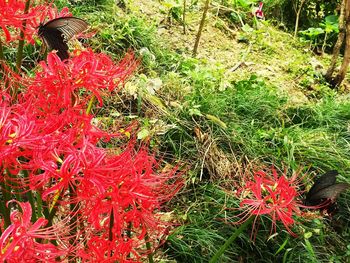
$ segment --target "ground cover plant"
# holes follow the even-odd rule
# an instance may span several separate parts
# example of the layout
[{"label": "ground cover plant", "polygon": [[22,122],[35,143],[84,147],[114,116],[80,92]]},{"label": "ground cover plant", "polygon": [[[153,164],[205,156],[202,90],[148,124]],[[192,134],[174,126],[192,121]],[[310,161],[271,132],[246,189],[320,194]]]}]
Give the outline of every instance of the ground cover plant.
[{"label": "ground cover plant", "polygon": [[[2,95],[0,119],[1,215],[0,259],[8,262],[346,262],[350,260],[349,197],[348,191],[350,160],[349,142],[350,104],[348,98],[348,76],[336,90],[326,82],[324,76],[336,38],[340,1],[263,1],[263,5],[256,1],[75,1],[61,0],[51,4],[19,1],[2,1],[0,9],[6,15],[1,22]],[[78,37],[80,42],[69,41],[70,59],[61,61],[54,51],[47,54],[41,50],[42,42],[37,35],[38,25],[54,18],[70,16],[70,12],[90,23],[90,29]],[[335,169],[340,174],[324,181],[326,189],[312,206],[305,199],[317,178],[324,173],[334,174]],[[312,27],[326,27],[330,21],[332,29],[315,42],[305,42],[305,33]],[[317,55],[317,46],[321,49],[322,56]]]}]

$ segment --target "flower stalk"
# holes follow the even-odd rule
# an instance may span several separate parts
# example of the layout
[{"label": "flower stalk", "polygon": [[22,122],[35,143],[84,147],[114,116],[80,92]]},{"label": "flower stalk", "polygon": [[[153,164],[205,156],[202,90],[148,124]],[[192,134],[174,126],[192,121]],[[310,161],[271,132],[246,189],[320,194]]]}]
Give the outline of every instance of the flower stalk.
[{"label": "flower stalk", "polygon": [[146,246],[147,250],[150,251],[148,255],[148,259],[149,263],[154,263],[153,254],[151,251],[152,248],[148,234],[147,232],[145,235]]},{"label": "flower stalk", "polygon": [[1,39],[0,40],[0,59],[1,65],[0,65],[2,69],[2,64],[4,61],[5,60],[3,51],[3,47]]},{"label": "flower stalk", "polygon": [[91,110],[95,100],[95,96],[93,95],[89,101],[88,106],[86,112],[86,114],[90,114]]},{"label": "flower stalk", "polygon": [[209,263],[216,263],[227,249],[236,239],[251,223],[255,217],[253,216],[250,217],[250,218],[246,220],[243,224],[241,224],[239,228],[236,229],[230,237],[231,238],[227,239],[223,246],[221,246],[219,250],[216,253],[210,260]]},{"label": "flower stalk", "polygon": [[[16,61],[16,68],[17,72],[20,72],[23,58],[23,52],[25,40],[24,38],[25,36],[26,24],[26,20],[23,20],[22,25],[22,27],[20,33],[20,37],[18,45]],[[30,0],[27,0],[25,4],[24,10],[23,13],[26,14],[28,13],[30,5]],[[18,90],[14,90],[14,94],[17,94]]]},{"label": "flower stalk", "polygon": [[11,199],[11,193],[10,195],[11,190],[6,183],[4,179],[0,184],[1,186],[1,190],[3,198],[3,202],[2,200],[0,207],[2,214],[4,217],[4,221],[5,225],[4,226],[5,228],[9,226],[11,224],[10,217],[10,210],[6,205]]}]

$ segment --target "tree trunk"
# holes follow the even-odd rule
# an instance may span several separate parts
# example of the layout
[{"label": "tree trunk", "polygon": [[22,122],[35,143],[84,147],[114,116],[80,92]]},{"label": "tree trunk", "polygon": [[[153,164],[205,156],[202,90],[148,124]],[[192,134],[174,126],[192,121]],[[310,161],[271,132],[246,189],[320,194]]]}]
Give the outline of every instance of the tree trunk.
[{"label": "tree trunk", "polygon": [[345,11],[346,1],[348,0],[343,0],[341,6],[339,18],[339,35],[334,47],[331,61],[330,65],[325,75],[325,78],[328,83],[332,83],[332,78],[338,57],[339,57],[340,49],[344,40],[346,28],[345,19]]},{"label": "tree trunk", "polygon": [[202,30],[204,26],[206,15],[209,8],[209,6],[210,0],[206,0],[204,9],[202,17],[197,34],[194,47],[192,56],[195,57],[197,54],[197,52],[201,35]]},{"label": "tree trunk", "polygon": [[346,34],[345,41],[345,49],[343,61],[339,72],[334,78],[334,79],[331,84],[335,87],[340,85],[343,80],[344,80],[350,61],[350,0],[345,0],[346,4],[345,5],[345,13],[346,29],[345,36]]},{"label": "tree trunk", "polygon": [[299,25],[299,21],[302,8],[303,4],[307,1],[305,0],[301,0],[299,8],[297,10],[297,4],[295,5],[296,19],[295,25],[294,38],[297,36],[298,29]]},{"label": "tree trunk", "polygon": [[299,9],[296,14],[296,20],[295,24],[294,39],[297,35],[299,22],[300,13],[301,9]]},{"label": "tree trunk", "polygon": [[183,34],[186,34],[186,0],[183,0],[183,22],[182,20],[183,24]]}]

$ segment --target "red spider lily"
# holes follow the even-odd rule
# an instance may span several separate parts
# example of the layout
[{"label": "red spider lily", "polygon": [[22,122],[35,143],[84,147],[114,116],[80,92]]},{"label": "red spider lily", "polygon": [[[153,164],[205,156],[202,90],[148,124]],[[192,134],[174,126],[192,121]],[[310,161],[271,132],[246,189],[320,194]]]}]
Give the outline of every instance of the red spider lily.
[{"label": "red spider lily", "polygon": [[50,243],[42,243],[38,242],[38,239],[53,240],[59,239],[60,230],[52,227],[50,228],[42,228],[47,224],[47,220],[43,218],[39,218],[35,223],[31,223],[32,210],[31,206],[28,202],[24,203],[18,202],[14,200],[12,203],[16,203],[21,207],[22,212],[15,210],[11,213],[11,224],[2,234],[0,238],[0,259],[4,262],[14,263],[17,262],[60,262],[55,259],[66,254],[67,254],[68,249],[62,249]]},{"label": "red spider lily", "polygon": [[[175,168],[170,171],[159,172],[159,163],[155,157],[149,154],[145,147],[135,152],[135,143],[131,141],[116,154],[96,146],[100,140],[121,136],[117,133],[111,134],[100,130],[92,124],[93,116],[86,114],[86,102],[94,93],[102,101],[102,94],[109,90],[118,89],[138,63],[130,54],[117,65],[108,56],[87,50],[78,53],[65,63],[61,62],[54,53],[49,54],[47,63],[42,63],[34,79],[18,77],[17,81],[21,82],[23,91],[18,97],[18,103],[11,105],[9,99],[0,102],[0,148],[1,162],[0,167],[5,183],[12,187],[16,186],[16,193],[32,190],[39,194],[48,210],[66,221],[72,220],[60,239],[70,248],[63,254],[47,242],[51,237],[41,237],[48,248],[47,251],[52,251],[53,258],[47,258],[47,262],[54,262],[54,257],[61,255],[77,258],[83,262],[140,262],[145,255],[151,252],[145,245],[146,240],[156,248],[160,238],[167,232],[168,224],[163,222],[157,214],[162,204],[176,193],[182,185],[181,179]],[[21,243],[33,246],[36,251],[18,255],[28,255],[28,262],[35,261],[34,256],[39,255],[44,259],[43,246],[28,243],[31,239],[19,239],[16,245],[11,239],[15,226],[10,225],[1,238],[8,262],[19,262],[11,251],[17,250],[23,252]],[[28,208],[23,205],[21,216],[26,217],[26,226],[30,228]],[[78,91],[84,91],[82,99],[72,103],[71,96]],[[21,175],[21,170],[27,170],[26,176]],[[44,221],[40,220],[40,227],[44,226]],[[73,225],[79,225],[79,232]]]},{"label": "red spider lily", "polygon": [[117,241],[117,245],[106,238],[98,236],[91,237],[87,243],[85,248],[80,249],[77,253],[79,257],[81,257],[84,263],[105,262],[110,262],[133,263],[142,263],[141,257],[138,252],[133,249],[140,244],[136,244],[134,240],[127,238],[125,233],[126,238],[122,238]]},{"label": "red spider lily", "polygon": [[253,180],[247,182],[242,192],[246,197],[242,200],[240,206],[246,211],[242,212],[243,218],[237,223],[241,223],[246,220],[251,216],[270,215],[274,230],[276,226],[276,221],[281,221],[289,233],[294,236],[295,235],[290,228],[294,223],[293,215],[300,217],[301,213],[299,209],[302,205],[297,202],[298,195],[297,188],[296,178],[295,174],[292,178],[288,178],[283,174],[279,176],[276,169],[272,168],[272,176],[264,171],[255,172]]},{"label": "red spider lily", "polygon": [[[125,260],[131,252],[134,256],[133,258],[137,260],[138,254],[147,253],[140,250],[141,244],[146,243],[142,240],[147,236],[160,236],[166,232],[168,226],[161,222],[160,218],[154,212],[159,209],[164,200],[170,198],[179,188],[182,183],[174,169],[168,173],[160,174],[155,172],[155,168],[157,163],[155,159],[147,153],[145,149],[135,152],[130,148],[117,156],[112,156],[105,158],[99,167],[95,167],[90,171],[85,171],[86,178],[82,178],[77,188],[77,197],[84,205],[84,210],[81,211],[83,217],[87,220],[94,230],[103,233],[107,233],[112,223],[112,234],[99,238],[100,244],[105,244],[108,248],[107,250],[119,259]],[[85,251],[84,254],[92,253],[90,257],[96,257],[94,250],[90,251]],[[171,178],[178,178],[174,182],[170,183]]]},{"label": "red spider lily", "polygon": [[[115,64],[107,56],[95,54],[91,51],[86,51],[77,56],[71,64],[62,63],[55,54],[49,55],[48,65],[43,64],[43,71],[37,74],[34,80],[17,78],[17,81],[27,85],[27,91],[22,93],[19,97],[20,103],[11,106],[4,100],[0,106],[0,156],[3,164],[10,163],[9,168],[13,169],[18,166],[17,158],[21,156],[30,161],[22,165],[23,169],[35,170],[40,169],[44,171],[36,176],[34,181],[41,181],[41,185],[45,184],[40,177],[51,178],[62,177],[63,170],[58,171],[61,175],[54,176],[57,172],[46,175],[50,170],[42,169],[53,162],[61,166],[53,156],[65,155],[66,162],[69,158],[68,152],[74,153],[75,149],[82,149],[86,143],[94,144],[103,138],[107,139],[118,134],[110,134],[102,131],[91,124],[93,116],[84,114],[86,105],[86,99],[75,105],[71,104],[71,97],[74,91],[80,89],[90,90],[84,87],[100,88],[99,92],[105,88],[117,88],[131,73],[137,63],[130,54],[121,63]],[[73,87],[73,92],[68,94],[69,86]],[[65,97],[68,103],[64,102],[61,97]],[[85,100],[85,105],[81,102]]]},{"label": "red spider lily", "polygon": [[72,14],[67,7],[65,7],[60,11],[58,11],[56,7],[51,3],[47,3],[46,5],[38,5],[32,8],[36,10],[37,17],[36,15],[35,19],[28,20],[29,27],[27,29],[29,34],[30,32],[35,33],[40,25],[40,24],[44,24],[48,21],[56,18],[63,17],[67,17],[72,16]]},{"label": "red spider lily", "polygon": [[[119,149],[118,154],[98,146],[99,142],[120,137],[119,133],[112,134],[103,131],[92,124],[93,116],[86,111],[87,103],[94,95],[102,105],[103,94],[118,90],[139,64],[132,54],[128,54],[121,62],[116,63],[105,54],[96,54],[90,50],[75,51],[72,57],[63,63],[54,52],[49,54],[46,62],[41,62],[34,77],[26,77],[13,73],[4,65],[8,79],[0,80],[2,88],[0,106],[0,163],[1,181],[6,187],[0,189],[5,199],[9,200],[8,196],[31,194],[39,200],[45,219],[34,213],[39,211],[39,206],[13,201],[22,211],[12,210],[9,221],[10,210],[0,206],[1,212],[7,212],[6,217],[5,228],[0,238],[0,260],[8,262],[53,262],[76,258],[82,262],[140,262],[145,255],[152,252],[144,243],[159,244],[161,237],[166,234],[168,226],[158,215],[161,205],[178,191],[183,183],[175,168],[168,171],[161,171],[158,160],[143,147],[136,152],[134,140]],[[24,38],[31,43],[38,26],[47,19],[72,15],[64,8],[59,14],[53,5],[30,6],[28,13],[24,14],[24,0],[0,0],[0,24],[8,40],[17,39],[9,34],[23,30],[24,20],[26,24]],[[15,87],[21,91],[12,102],[8,92]]]},{"label": "red spider lily", "polygon": [[[21,156],[27,156],[27,154],[32,155],[27,151],[33,148],[39,148],[44,137],[40,137],[37,130],[35,119],[32,115],[28,114],[22,114],[13,112],[14,107],[3,105],[5,106],[0,106],[0,159],[2,162],[2,164],[10,169],[10,167],[14,168],[18,162],[17,158]],[[17,107],[18,109],[22,107]],[[12,163],[12,165],[8,164]]]},{"label": "red spider lily", "polygon": [[[54,106],[59,112],[63,107],[67,108],[80,103],[86,106],[86,100],[76,102],[75,92],[79,90],[84,90],[90,92],[96,96],[101,105],[102,103],[102,93],[108,90],[111,91],[117,89],[128,78],[138,65],[138,61],[134,58],[133,54],[127,54],[123,60],[118,63],[116,63],[105,54],[97,54],[90,50],[80,52],[66,63],[62,62],[55,53],[50,53],[47,58],[47,65],[44,61],[40,63],[41,71],[37,73],[33,83],[28,89],[27,95],[31,95],[38,100],[46,100],[43,106],[52,112]],[[85,92],[84,96],[90,98],[91,94]]]},{"label": "red spider lily", "polygon": [[[0,155],[3,166],[8,168],[11,174],[17,174],[19,169],[25,169],[30,171],[29,181],[26,181],[26,187],[33,189],[39,189],[46,184],[46,189],[43,193],[43,197],[58,190],[65,190],[71,183],[79,179],[78,175],[86,170],[84,160],[93,160],[101,156],[105,156],[105,152],[96,148],[93,143],[95,143],[104,137],[106,137],[106,133],[101,131],[91,125],[91,116],[88,118],[79,115],[73,111],[67,111],[72,114],[64,114],[58,115],[46,113],[45,119],[38,118],[18,105],[10,107],[0,107]],[[54,179],[56,183],[48,187],[48,183]],[[85,157],[85,153],[90,151],[94,152]],[[22,114],[16,114],[10,111],[19,111]],[[19,178],[22,184],[24,183],[23,178]],[[19,162],[19,158],[26,161]]]},{"label": "red spider lily", "polygon": [[[90,90],[101,99],[100,93],[108,88],[118,88],[132,72],[137,64],[132,55],[128,55],[124,60],[116,64],[104,54],[96,54],[91,51],[85,51],[74,57],[72,63],[65,64],[53,53],[48,56],[48,65],[42,62],[42,71],[38,73],[34,80],[29,78],[21,78],[7,69],[7,74],[16,77],[16,81],[26,86],[27,90],[19,95],[20,103],[10,106],[4,99],[0,107],[0,155],[2,162],[16,162],[16,158],[22,156],[31,160],[31,164],[41,156],[44,149],[46,155],[45,160],[49,162],[52,157],[50,153],[55,149],[58,155],[72,148],[71,146],[80,147],[84,140],[90,143],[96,143],[104,137],[108,139],[111,135],[90,124],[93,116],[84,114],[87,100],[91,94],[85,93],[86,97],[73,104],[72,99],[75,93],[83,89]],[[8,97],[4,91],[2,97]]]},{"label": "red spider lily", "polygon": [[[166,233],[168,225],[160,220],[160,216],[155,213],[163,202],[176,193],[182,184],[181,180],[175,172],[175,169],[164,173],[156,173],[158,163],[154,157],[149,155],[145,148],[134,152],[132,144],[119,155],[107,155],[105,151],[92,146],[85,146],[83,151],[76,151],[76,156],[69,155],[63,160],[59,170],[55,167],[46,171],[48,180],[55,178],[55,183],[42,194],[43,198],[47,200],[53,200],[56,193],[65,193],[68,185],[74,186],[74,192],[69,192],[69,198],[63,197],[59,203],[50,202],[56,206],[71,203],[79,205],[79,215],[76,221],[85,222],[84,235],[81,239],[82,243],[78,242],[75,246],[74,255],[78,257],[86,258],[85,262],[102,262],[114,259],[123,262],[138,262],[142,255],[151,252],[143,249],[146,236],[159,237]],[[87,247],[83,243],[87,241],[93,247]],[[156,242],[152,238],[149,242]],[[51,164],[56,167],[56,162]]]},{"label": "red spider lily", "polygon": [[261,2],[260,1],[259,6],[255,12],[254,14],[257,18],[262,19],[264,18],[264,14],[262,10],[263,6],[263,2]]},{"label": "red spider lily", "polygon": [[[36,35],[38,26],[43,23],[44,23],[46,19],[53,19],[59,17],[71,16],[72,15],[67,8],[62,9],[59,13],[54,5],[48,3],[40,5],[30,5],[28,10],[25,14],[25,7],[27,0],[0,0],[0,26],[3,30],[7,42],[15,40],[19,38],[18,30],[23,31],[24,35],[24,39],[29,43],[33,44],[34,42],[33,37]],[[16,29],[12,35],[8,29],[8,28]],[[24,22],[25,24],[25,31],[24,28]]]},{"label": "red spider lily", "polygon": [[25,5],[25,1],[21,0],[0,0],[0,26],[5,34],[7,42],[11,40],[11,35],[7,27],[20,28],[18,29],[22,28],[22,25],[23,21],[27,20],[27,19],[35,17],[35,13],[29,12],[26,14],[24,13]]}]

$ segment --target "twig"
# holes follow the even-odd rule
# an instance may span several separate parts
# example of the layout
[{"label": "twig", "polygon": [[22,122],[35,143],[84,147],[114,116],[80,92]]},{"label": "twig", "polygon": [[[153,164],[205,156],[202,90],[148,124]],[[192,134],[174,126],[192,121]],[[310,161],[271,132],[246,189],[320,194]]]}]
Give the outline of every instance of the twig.
[{"label": "twig", "polygon": [[233,37],[235,37],[237,33],[228,26],[227,25],[224,20],[218,17],[216,18],[221,22],[220,26],[221,24],[225,30],[232,34]]},{"label": "twig", "polygon": [[201,166],[201,170],[199,180],[202,181],[202,179],[204,167],[206,157],[211,147],[211,146],[214,142],[214,140],[212,140],[208,146],[204,154],[203,159]]},{"label": "twig", "polygon": [[183,34],[186,34],[186,0],[183,0]]},{"label": "twig", "polygon": [[251,42],[248,47],[246,52],[244,54],[241,60],[234,66],[230,69],[229,68],[229,72],[233,72],[239,68],[244,62],[247,56],[250,53],[252,45]]},{"label": "twig", "polygon": [[238,12],[235,10],[231,8],[229,8],[225,6],[215,3],[212,3],[213,8],[215,8],[219,10],[223,10],[225,12],[231,12],[235,13],[238,17],[242,26],[244,26],[244,23],[239,13],[240,12]]},{"label": "twig", "polygon": [[195,43],[192,56],[195,57],[197,54],[197,52],[201,35],[204,25],[207,13],[209,8],[210,0],[206,0],[205,5],[199,27],[195,42]]}]

